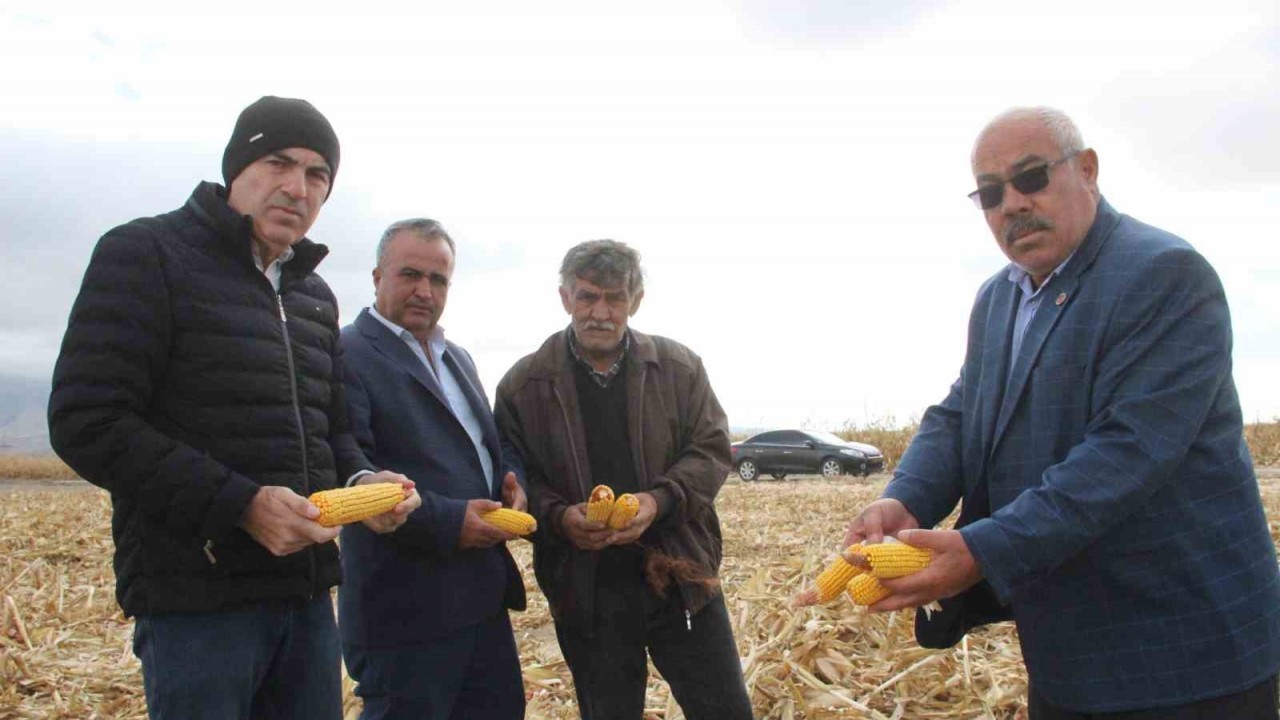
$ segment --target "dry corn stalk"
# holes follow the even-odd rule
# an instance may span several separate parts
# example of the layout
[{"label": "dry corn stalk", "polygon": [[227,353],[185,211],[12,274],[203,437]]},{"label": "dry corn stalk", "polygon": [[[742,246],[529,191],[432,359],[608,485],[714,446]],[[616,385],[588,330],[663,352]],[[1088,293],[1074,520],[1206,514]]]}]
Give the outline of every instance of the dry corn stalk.
[{"label": "dry corn stalk", "polygon": [[330,527],[361,521],[389,511],[406,498],[403,486],[398,483],[370,483],[314,493],[307,499],[321,511],[316,521],[323,526]]}]

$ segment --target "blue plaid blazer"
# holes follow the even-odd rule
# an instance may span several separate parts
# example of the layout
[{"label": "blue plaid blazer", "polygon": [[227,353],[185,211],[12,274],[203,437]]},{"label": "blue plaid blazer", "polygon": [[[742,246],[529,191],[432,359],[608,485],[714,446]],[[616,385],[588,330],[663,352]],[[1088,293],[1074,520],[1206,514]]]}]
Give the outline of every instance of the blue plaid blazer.
[{"label": "blue plaid blazer", "polygon": [[1185,241],[1116,212],[1102,199],[1093,227],[1062,273],[1046,281],[1045,296],[1011,365],[1009,348],[1018,292],[1003,269],[982,286],[972,312],[964,367],[943,403],[929,409],[884,495],[901,500],[924,528],[938,524],[977,483],[987,483],[991,514],[960,531],[998,597],[1012,607],[1030,680],[1050,703],[1079,711],[1100,712],[1180,704],[1239,691],[1270,676],[1280,667],[1280,574],[1251,461],[1243,440],[1241,412],[1232,376],[1230,316],[1221,283],[1210,265]]}]

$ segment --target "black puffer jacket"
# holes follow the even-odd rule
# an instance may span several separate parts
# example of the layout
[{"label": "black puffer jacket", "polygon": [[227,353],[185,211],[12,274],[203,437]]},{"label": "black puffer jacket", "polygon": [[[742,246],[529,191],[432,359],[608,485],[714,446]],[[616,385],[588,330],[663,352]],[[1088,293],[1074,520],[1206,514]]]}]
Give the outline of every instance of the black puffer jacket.
[{"label": "black puffer jacket", "polygon": [[304,598],[327,590],[341,579],[334,543],[275,558],[237,525],[260,485],[283,485],[302,495],[329,487],[368,464],[347,431],[335,297],[314,269],[328,249],[305,239],[294,245],[295,257],[284,265],[279,296],[253,262],[249,218],[230,209],[221,186],[202,182],[183,208],[157,217],[139,219],[110,231],[97,244],[72,311],[54,374],[49,413],[51,441],[58,454],[83,477],[112,493],[117,598],[126,615],[205,611],[263,598]]}]

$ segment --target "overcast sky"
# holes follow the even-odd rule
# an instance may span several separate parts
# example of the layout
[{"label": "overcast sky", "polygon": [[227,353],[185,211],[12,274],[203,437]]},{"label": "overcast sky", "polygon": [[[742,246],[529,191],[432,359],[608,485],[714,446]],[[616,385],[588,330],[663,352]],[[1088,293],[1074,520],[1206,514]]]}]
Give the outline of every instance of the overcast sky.
[{"label": "overcast sky", "polygon": [[967,316],[976,288],[1006,262],[969,199],[971,140],[987,119],[1011,105],[1051,104],[1071,113],[1100,157],[1100,186],[1115,208],[1187,238],[1216,266],[1227,288],[1235,326],[1235,374],[1247,420],[1280,417],[1280,237],[1273,220],[1280,207],[1280,4],[1272,1],[1052,3],[906,0],[659,0],[538,3],[518,0],[379,2],[6,2],[0,12],[0,269],[0,374],[47,378],[87,259],[98,236],[116,224],[180,206],[200,179],[220,180],[220,156],[239,110],[265,93],[307,98],[331,119],[343,146],[334,192],[309,236],[332,249],[320,270],[338,295],[345,323],[372,299],[373,245],[388,223],[412,215],[439,219],[459,241],[459,262],[442,325],[474,355],[490,393],[509,365],[567,322],[555,291],[559,258],[577,241],[608,236],[636,246],[645,258],[647,294],[633,327],[680,340],[701,354],[734,427],[841,424],[914,417],[942,397],[961,365]]}]

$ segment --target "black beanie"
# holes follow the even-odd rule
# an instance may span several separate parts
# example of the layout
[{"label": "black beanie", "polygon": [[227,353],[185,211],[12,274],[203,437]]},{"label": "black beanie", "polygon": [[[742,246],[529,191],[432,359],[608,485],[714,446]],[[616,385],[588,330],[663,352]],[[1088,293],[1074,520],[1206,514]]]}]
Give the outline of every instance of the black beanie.
[{"label": "black beanie", "polygon": [[244,109],[237,120],[232,136],[224,152],[222,170],[225,185],[229,190],[233,182],[246,167],[270,153],[293,147],[307,148],[320,154],[328,163],[331,176],[329,193],[338,169],[340,151],[338,140],[330,122],[307,100],[265,96]]}]

